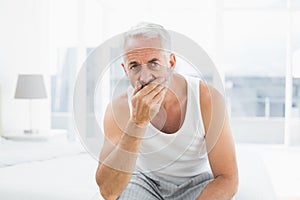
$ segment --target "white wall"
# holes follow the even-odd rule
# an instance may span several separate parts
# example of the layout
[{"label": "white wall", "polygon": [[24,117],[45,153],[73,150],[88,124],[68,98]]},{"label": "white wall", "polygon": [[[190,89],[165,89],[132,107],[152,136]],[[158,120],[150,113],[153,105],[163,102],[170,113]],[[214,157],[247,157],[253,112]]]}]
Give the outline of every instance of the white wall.
[{"label": "white wall", "polygon": [[[49,35],[48,4],[48,0],[2,0],[0,3],[0,56],[0,83],[2,87],[2,120],[3,130],[17,130],[29,128],[29,104],[27,100],[20,100],[14,99],[14,95],[16,84],[18,74],[25,73],[44,74],[46,79],[47,94],[50,95],[49,80],[49,43]],[[45,129],[50,128],[50,98],[43,100],[35,100],[33,103],[33,128],[41,128]]]}]

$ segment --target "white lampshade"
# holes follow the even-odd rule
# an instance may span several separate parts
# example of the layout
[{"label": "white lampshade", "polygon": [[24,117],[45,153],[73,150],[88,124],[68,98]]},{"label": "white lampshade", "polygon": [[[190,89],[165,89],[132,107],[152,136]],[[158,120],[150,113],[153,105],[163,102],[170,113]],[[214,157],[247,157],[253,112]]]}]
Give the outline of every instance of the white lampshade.
[{"label": "white lampshade", "polygon": [[41,75],[35,75],[29,74],[31,75],[19,75],[18,78],[17,85],[15,93],[15,98],[28,99],[38,99],[47,98],[45,86],[43,76]]}]

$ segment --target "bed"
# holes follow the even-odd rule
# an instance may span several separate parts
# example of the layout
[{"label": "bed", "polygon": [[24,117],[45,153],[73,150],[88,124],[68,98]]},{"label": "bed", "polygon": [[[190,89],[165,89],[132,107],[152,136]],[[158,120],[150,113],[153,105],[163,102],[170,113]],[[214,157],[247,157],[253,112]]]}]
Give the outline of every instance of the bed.
[{"label": "bed", "polygon": [[[78,141],[48,142],[12,141],[5,139],[0,139],[0,200],[7,200],[72,200],[98,200],[102,199],[96,184],[94,176],[97,165],[97,161],[90,156],[84,149]],[[259,156],[249,150],[249,148],[242,145],[237,145],[237,150],[240,178],[240,183],[239,190],[235,198],[239,200],[276,200],[273,189],[263,163]]]},{"label": "bed", "polygon": [[74,200],[91,199],[99,197],[98,189],[95,183],[94,175],[97,165],[97,161],[92,158],[82,147],[78,141],[68,142],[44,142],[14,141],[3,139],[0,142],[0,200],[51,200],[55,199],[60,200],[65,200],[70,199]]}]

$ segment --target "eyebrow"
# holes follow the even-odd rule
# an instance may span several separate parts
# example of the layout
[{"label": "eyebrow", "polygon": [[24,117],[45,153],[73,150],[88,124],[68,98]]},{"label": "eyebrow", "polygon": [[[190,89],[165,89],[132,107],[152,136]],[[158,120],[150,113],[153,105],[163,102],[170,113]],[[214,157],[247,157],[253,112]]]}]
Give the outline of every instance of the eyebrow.
[{"label": "eyebrow", "polygon": [[[149,59],[148,63],[155,62],[155,61],[159,61],[159,59],[155,58],[154,58],[150,60]],[[128,64],[131,65],[138,65],[139,63],[135,61],[132,61]]]},{"label": "eyebrow", "polygon": [[128,64],[130,65],[135,65],[139,64],[135,61],[133,61]]},{"label": "eyebrow", "polygon": [[149,61],[148,62],[148,63],[156,61],[160,61],[158,60],[160,59],[154,58]]}]

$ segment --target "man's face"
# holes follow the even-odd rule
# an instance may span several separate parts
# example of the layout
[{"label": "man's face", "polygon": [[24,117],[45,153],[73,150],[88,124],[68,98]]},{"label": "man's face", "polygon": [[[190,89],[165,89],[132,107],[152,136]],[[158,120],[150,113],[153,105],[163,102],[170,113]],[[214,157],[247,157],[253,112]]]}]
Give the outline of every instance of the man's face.
[{"label": "man's face", "polygon": [[131,84],[134,88],[137,80],[144,86],[157,79],[166,81],[166,85],[171,77],[173,70],[175,66],[175,56],[162,50],[162,46],[159,38],[147,39],[140,37],[130,38],[126,43],[125,48],[124,64],[123,62],[122,65],[126,73],[129,78]]}]

